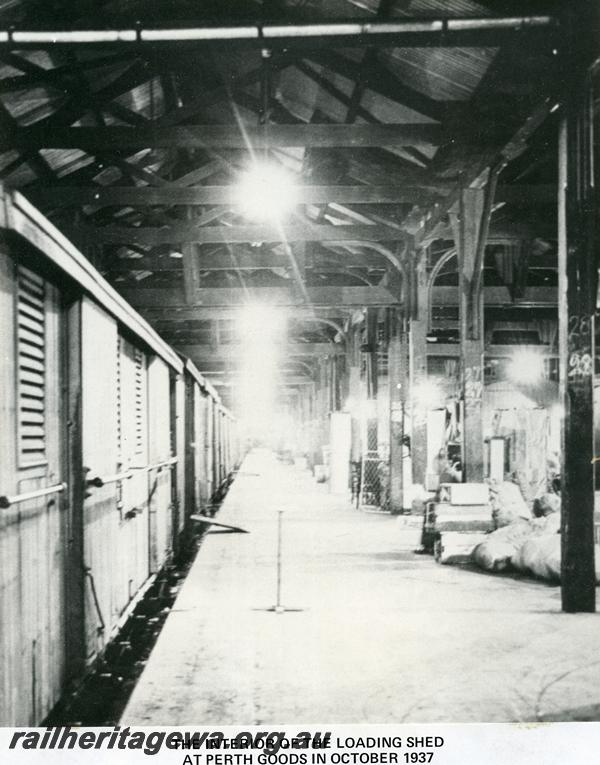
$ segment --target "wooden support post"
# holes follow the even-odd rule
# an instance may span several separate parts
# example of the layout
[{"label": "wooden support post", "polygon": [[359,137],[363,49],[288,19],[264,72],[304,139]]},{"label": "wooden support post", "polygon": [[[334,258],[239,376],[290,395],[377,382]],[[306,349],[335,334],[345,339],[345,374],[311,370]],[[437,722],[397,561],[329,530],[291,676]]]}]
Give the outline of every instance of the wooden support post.
[{"label": "wooden support post", "polygon": [[415,314],[410,320],[410,381],[411,403],[411,450],[413,483],[426,485],[427,460],[427,413],[419,404],[419,398],[412,393],[418,391],[426,383],[428,374],[427,365],[427,335],[429,328],[430,294],[426,264],[425,252],[419,259],[416,271],[416,284],[417,304]]},{"label": "wooden support post", "polygon": [[355,463],[359,463],[361,458],[362,448],[361,441],[360,422],[358,409],[361,398],[361,391],[360,368],[359,364],[353,361],[349,367],[348,378],[348,389],[349,393],[348,397],[351,416],[351,431],[352,435],[351,450],[351,461]]},{"label": "wooden support post", "polygon": [[405,493],[408,488],[405,484],[405,460],[408,456],[404,441],[406,433],[406,407],[409,391],[409,376],[407,320],[402,318],[388,346],[388,369],[390,408],[390,513],[395,514],[403,513],[405,502]]},{"label": "wooden support post", "polygon": [[482,406],[483,396],[483,359],[484,345],[483,322],[483,291],[482,287],[483,257],[478,260],[477,253],[484,209],[485,189],[468,187],[462,190],[459,201],[458,212],[450,215],[458,254],[459,276],[459,310],[461,377],[463,408],[463,479],[470,482],[478,482],[484,479]]},{"label": "wooden support post", "polygon": [[597,282],[594,234],[594,219],[597,212],[594,199],[593,166],[593,99],[589,77],[585,77],[585,84],[570,95],[566,105],[566,114],[560,125],[559,142],[559,326],[561,392],[565,410],[562,457],[562,561],[561,565],[562,609],[566,612],[595,612],[594,530],[594,422],[593,399],[595,286]]},{"label": "wooden support post", "polygon": [[377,349],[378,343],[378,308],[368,308],[366,315],[367,365],[367,398],[370,402],[367,416],[366,433],[366,442],[363,446],[365,451],[378,453],[379,447],[377,404],[379,389],[379,370]]},{"label": "wooden support post", "polygon": [[[198,252],[197,245],[191,242],[186,242],[181,245],[183,257],[183,277],[186,303],[192,306],[196,301],[196,294],[200,285],[198,261]],[[195,214],[192,207],[188,207],[186,212],[188,220],[192,220]]]},{"label": "wooden support post", "polygon": [[366,333],[368,361],[367,385],[368,387],[367,394],[367,398],[376,400],[378,393],[378,374],[377,351],[378,340],[377,336],[378,326],[378,308],[367,308],[366,321],[367,333]]},{"label": "wooden support post", "polygon": [[360,359],[360,349],[357,328],[350,322],[347,330],[346,341],[346,365],[348,372],[348,406],[351,416],[351,461],[356,469],[360,462],[362,451],[359,414],[358,409],[361,398]]},{"label": "wooden support post", "polygon": [[323,447],[328,443],[329,435],[329,385],[327,359],[319,358],[317,385],[316,387],[315,436],[313,444],[313,464],[323,464]]}]

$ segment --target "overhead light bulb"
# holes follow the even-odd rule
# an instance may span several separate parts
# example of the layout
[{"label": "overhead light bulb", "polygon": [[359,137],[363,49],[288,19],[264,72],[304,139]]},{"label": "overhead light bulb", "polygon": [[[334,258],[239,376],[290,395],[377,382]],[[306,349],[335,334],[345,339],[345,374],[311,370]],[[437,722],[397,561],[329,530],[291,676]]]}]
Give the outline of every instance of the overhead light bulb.
[{"label": "overhead light bulb", "polygon": [[526,350],[515,351],[507,368],[508,377],[515,382],[532,385],[539,382],[544,376],[544,360],[541,354],[534,351]]},{"label": "overhead light bulb", "polygon": [[240,209],[243,215],[253,220],[264,221],[279,221],[289,213],[297,203],[297,189],[292,175],[279,165],[271,162],[257,162],[240,177],[237,185],[236,196]]}]

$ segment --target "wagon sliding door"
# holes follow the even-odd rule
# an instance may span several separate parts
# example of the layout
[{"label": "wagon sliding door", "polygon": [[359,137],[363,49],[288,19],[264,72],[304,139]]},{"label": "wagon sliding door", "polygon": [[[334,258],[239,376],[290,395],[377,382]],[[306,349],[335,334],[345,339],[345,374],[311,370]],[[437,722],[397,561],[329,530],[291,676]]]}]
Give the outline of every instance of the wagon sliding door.
[{"label": "wagon sliding door", "polygon": [[207,497],[209,501],[212,500],[216,488],[215,481],[215,471],[216,461],[215,457],[216,449],[214,419],[214,410],[215,406],[214,401],[211,397],[206,397],[205,402],[205,421],[204,442],[206,474]]},{"label": "wagon sliding door", "polygon": [[82,461],[87,480],[105,484],[101,486],[90,484],[86,492],[83,509],[83,563],[86,576],[84,595],[85,649],[87,662],[91,661],[103,647],[110,631],[110,625],[118,615],[123,598],[116,583],[123,578],[121,555],[119,550],[118,483],[108,479],[118,472],[117,400],[115,394],[117,375],[117,348],[118,338],[116,321],[87,298],[81,301],[81,399]]},{"label": "wagon sliding door", "polygon": [[171,475],[172,485],[171,489],[172,505],[172,529],[173,549],[176,554],[180,551],[181,538],[185,523],[185,478],[187,467],[185,443],[186,445],[187,414],[185,410],[186,406],[186,391],[184,379],[181,375],[176,375],[171,369],[170,376],[170,384],[171,452],[179,458]]},{"label": "wagon sliding door", "polygon": [[195,413],[195,447],[197,471],[196,476],[196,498],[197,506],[202,513],[209,503],[211,498],[211,483],[209,473],[209,448],[210,442],[209,421],[209,398],[195,385],[196,398]]},{"label": "wagon sliding door", "polygon": [[[90,300],[84,299],[81,305],[81,379],[82,401],[81,411],[83,464],[88,482],[83,512],[83,562],[86,573],[85,594],[85,637],[87,662],[92,661],[114,634],[128,606],[150,576],[150,531],[148,491],[148,363],[146,354],[121,332],[116,321]],[[168,413],[168,385],[166,403]]]},{"label": "wagon sliding door", "polygon": [[[117,402],[117,418],[119,454],[118,471],[132,476],[119,483],[119,536],[120,574],[119,607],[121,613],[149,577],[150,569],[150,556],[148,488],[148,474],[146,470],[149,464],[148,437],[148,362],[146,354],[130,340],[119,333],[118,341]],[[168,407],[168,388],[166,396]]]},{"label": "wagon sliding door", "polygon": [[61,394],[63,383],[62,365],[63,321],[60,294],[56,287],[33,271],[16,265],[0,251],[0,370],[0,452],[0,495],[9,498],[0,509],[0,726],[37,725],[51,710],[63,690],[65,671],[64,596],[66,548],[63,491],[20,502],[20,495],[59,486],[64,482],[61,448],[63,422]]},{"label": "wagon sliding door", "polygon": [[148,446],[150,469],[147,474],[149,506],[150,569],[153,574],[160,569],[172,550],[172,481],[176,473],[175,466],[167,464],[171,457],[172,437],[169,367],[159,357],[153,357],[148,368],[149,426],[149,442]]}]

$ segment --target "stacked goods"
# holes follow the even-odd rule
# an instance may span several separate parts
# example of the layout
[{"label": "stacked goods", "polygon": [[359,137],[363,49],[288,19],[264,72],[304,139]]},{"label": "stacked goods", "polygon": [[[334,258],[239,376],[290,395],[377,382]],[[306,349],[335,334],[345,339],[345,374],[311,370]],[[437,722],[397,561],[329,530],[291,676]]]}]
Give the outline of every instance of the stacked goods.
[{"label": "stacked goods", "polygon": [[494,528],[489,500],[489,486],[485,483],[465,483],[463,484],[441,484],[438,490],[436,500],[427,502],[423,519],[423,532],[421,542],[425,552],[433,552],[438,562],[454,562],[468,558],[473,547],[484,538],[485,533],[490,531]]},{"label": "stacked goods", "polygon": [[528,532],[516,548],[510,562],[513,568],[524,573],[530,573],[545,579],[553,579],[560,574],[560,513],[552,513],[552,514],[532,519],[528,522]]},{"label": "stacked goods", "polygon": [[545,493],[534,499],[533,506],[533,513],[536,518],[551,515],[551,514],[560,512],[560,498],[557,494],[551,493]]},{"label": "stacked goods", "polygon": [[[559,582],[561,574],[560,498],[554,494],[544,494],[534,500],[533,512],[535,517],[528,520],[519,517],[488,535],[473,551],[471,557],[473,561],[483,569],[491,571],[500,571],[510,568],[548,581]],[[600,584],[600,546],[595,545],[596,579]],[[499,516],[505,519],[506,515],[502,512]]]},{"label": "stacked goods", "polygon": [[436,562],[444,564],[453,564],[464,563],[469,560],[473,550],[487,536],[483,533],[471,532],[458,532],[446,531],[434,542],[434,555]]},{"label": "stacked goods", "polygon": [[530,522],[519,517],[518,519],[489,534],[472,552],[472,559],[482,568],[492,571],[502,571],[510,566],[513,558],[521,546],[531,534]]},{"label": "stacked goods", "polygon": [[525,573],[530,573],[537,577],[552,581],[560,581],[561,539],[560,535],[555,533],[531,537],[523,543],[512,560],[512,565],[518,570]]},{"label": "stacked goods", "polygon": [[523,497],[517,484],[508,481],[492,485],[490,492],[492,496],[492,514],[496,528],[500,528],[506,526],[519,519],[530,519],[530,512],[528,506]]},{"label": "stacked goods", "polygon": [[[512,563],[520,570],[546,580],[559,582],[561,575],[561,538],[559,534],[551,534],[534,537],[527,541],[519,551],[518,559]],[[594,545],[595,561],[596,583],[600,585],[600,545]]]}]

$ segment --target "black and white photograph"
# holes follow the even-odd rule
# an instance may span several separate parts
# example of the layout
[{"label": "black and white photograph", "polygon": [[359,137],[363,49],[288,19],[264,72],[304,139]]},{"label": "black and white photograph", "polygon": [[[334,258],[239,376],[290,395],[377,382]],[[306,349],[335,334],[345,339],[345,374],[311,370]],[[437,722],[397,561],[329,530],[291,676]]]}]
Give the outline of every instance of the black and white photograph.
[{"label": "black and white photograph", "polygon": [[[17,729],[5,762],[38,762],[52,749],[77,749],[84,730],[107,728],[107,748],[137,749],[132,731],[182,728],[310,731],[312,754],[277,753],[281,740],[262,761],[237,752],[197,755],[161,748],[160,763],[219,765],[327,763],[389,765],[443,761],[446,724],[516,723],[540,737],[566,723],[600,723],[600,621],[595,612],[600,570],[600,360],[595,352],[600,260],[600,2],[588,0],[0,0],[0,730]],[[98,750],[76,761],[112,762]]]}]

